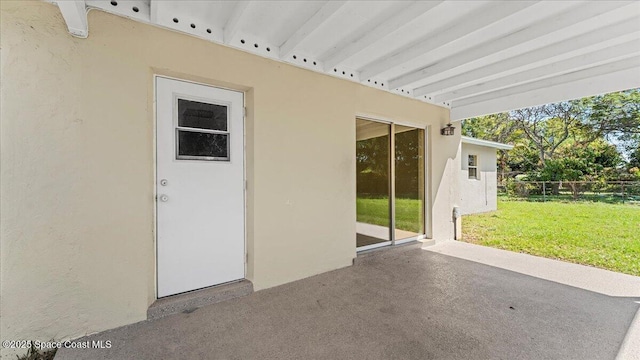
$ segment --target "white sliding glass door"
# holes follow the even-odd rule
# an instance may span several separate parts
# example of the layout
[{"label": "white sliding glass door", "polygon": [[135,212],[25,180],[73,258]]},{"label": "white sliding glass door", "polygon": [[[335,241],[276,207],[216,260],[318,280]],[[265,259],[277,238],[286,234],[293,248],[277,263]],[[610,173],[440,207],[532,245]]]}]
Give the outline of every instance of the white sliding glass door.
[{"label": "white sliding glass door", "polygon": [[425,233],[425,133],[424,129],[362,119],[356,119],[356,155],[357,207],[356,244],[358,251],[393,244],[397,241],[416,239]]}]

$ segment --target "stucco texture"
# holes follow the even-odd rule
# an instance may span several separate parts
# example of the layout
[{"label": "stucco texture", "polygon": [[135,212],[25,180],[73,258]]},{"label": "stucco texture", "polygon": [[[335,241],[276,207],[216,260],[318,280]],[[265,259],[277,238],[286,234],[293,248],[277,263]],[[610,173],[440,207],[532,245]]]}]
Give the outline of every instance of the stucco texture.
[{"label": "stucco texture", "polygon": [[358,115],[397,121],[429,129],[428,194],[432,207],[428,213],[428,235],[438,240],[452,238],[451,208],[459,197],[455,190],[459,175],[459,136],[441,137],[438,129],[448,122],[449,110],[231,49],[206,41],[94,10],[89,13],[90,34],[88,39],[71,38],[56,6],[49,3],[1,1],[1,214],[1,339],[53,340],[73,338],[146,319],[146,308],[155,300],[154,145],[153,75],[164,75],[244,91],[248,113],[246,121],[247,165],[247,277],[259,290],[349,265],[355,256],[355,119]]},{"label": "stucco texture", "polygon": [[[459,192],[460,196],[460,210],[463,215],[492,211],[497,209],[497,178],[496,149],[491,147],[482,146],[471,144],[461,143],[461,157],[460,188]],[[468,179],[468,155],[477,155],[477,167],[478,179]]]}]

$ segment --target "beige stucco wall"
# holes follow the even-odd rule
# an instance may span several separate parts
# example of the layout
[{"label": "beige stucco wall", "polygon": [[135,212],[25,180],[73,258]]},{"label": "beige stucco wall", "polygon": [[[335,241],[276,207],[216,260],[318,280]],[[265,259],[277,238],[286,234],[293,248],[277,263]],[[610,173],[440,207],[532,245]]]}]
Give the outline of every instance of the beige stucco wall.
[{"label": "beige stucco wall", "polygon": [[[460,200],[459,204],[462,214],[471,214],[497,210],[497,178],[496,149],[489,147],[463,143],[461,144],[460,181]],[[479,179],[468,179],[468,155],[477,155]]]},{"label": "beige stucco wall", "polygon": [[258,290],[350,265],[355,253],[355,115],[389,119],[430,128],[429,194],[433,207],[429,214],[429,235],[439,240],[452,238],[451,208],[458,198],[455,188],[459,177],[459,137],[441,137],[438,130],[448,121],[449,110],[220,46],[206,41],[96,11],[89,12],[90,38],[81,40],[70,36],[56,6],[47,3],[1,1],[1,215],[1,339],[67,339],[143,320],[148,307],[155,299],[154,164],[153,74],[162,74],[245,91],[247,106],[247,276]]}]

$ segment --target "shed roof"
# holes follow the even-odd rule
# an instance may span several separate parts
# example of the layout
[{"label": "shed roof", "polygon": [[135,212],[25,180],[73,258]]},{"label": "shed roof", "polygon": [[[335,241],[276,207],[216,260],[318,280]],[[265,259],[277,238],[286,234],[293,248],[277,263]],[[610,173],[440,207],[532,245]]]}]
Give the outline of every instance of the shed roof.
[{"label": "shed roof", "polygon": [[514,145],[505,144],[497,142],[479,139],[465,136],[461,136],[461,142],[463,143],[476,145],[481,146],[494,148],[498,149],[507,150],[513,149]]}]

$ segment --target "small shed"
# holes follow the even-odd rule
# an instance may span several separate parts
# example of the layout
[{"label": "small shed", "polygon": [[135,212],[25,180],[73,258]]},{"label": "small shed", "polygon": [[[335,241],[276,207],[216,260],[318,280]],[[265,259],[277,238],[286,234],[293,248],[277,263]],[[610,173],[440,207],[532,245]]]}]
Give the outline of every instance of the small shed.
[{"label": "small shed", "polygon": [[497,209],[497,150],[509,150],[514,147],[511,145],[463,136],[461,137],[461,159],[460,186],[459,190],[460,198],[459,206],[461,214],[464,215],[492,211]]}]

